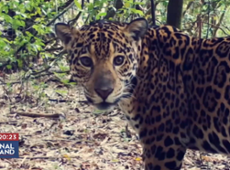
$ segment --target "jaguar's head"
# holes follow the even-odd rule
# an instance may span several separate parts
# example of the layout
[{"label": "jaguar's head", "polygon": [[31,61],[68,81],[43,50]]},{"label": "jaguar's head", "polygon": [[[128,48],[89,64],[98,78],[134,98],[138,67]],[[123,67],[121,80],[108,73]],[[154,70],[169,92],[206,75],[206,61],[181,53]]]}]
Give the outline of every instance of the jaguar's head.
[{"label": "jaguar's head", "polygon": [[120,23],[100,21],[90,25],[84,25],[81,29],[77,29],[63,23],[59,23],[55,25],[56,36],[62,41],[65,49],[68,53],[72,77],[77,83],[83,86],[85,95],[88,101],[101,110],[106,110],[117,104],[122,98],[130,97],[131,93],[132,83],[131,81],[135,78],[138,61],[137,57],[141,39],[145,34],[148,27],[147,20],[140,18],[128,23]]}]

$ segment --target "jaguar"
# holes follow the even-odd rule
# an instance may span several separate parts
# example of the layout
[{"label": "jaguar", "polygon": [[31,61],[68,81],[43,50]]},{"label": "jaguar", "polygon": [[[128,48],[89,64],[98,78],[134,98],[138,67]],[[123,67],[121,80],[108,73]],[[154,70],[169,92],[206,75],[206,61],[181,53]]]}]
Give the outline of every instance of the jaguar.
[{"label": "jaguar", "polygon": [[84,94],[89,103],[101,110],[110,110],[118,106],[138,135],[141,144],[143,149],[143,165],[145,170],[180,170],[182,166],[183,160],[187,149],[202,151],[209,153],[216,153],[230,155],[230,37],[203,39],[190,36],[179,29],[169,25],[154,26],[150,27],[145,18],[138,18],[129,22],[125,22],[98,20],[80,28],[73,27],[64,23],[57,23],[55,26],[55,32],[68,55],[67,59],[69,63],[71,72],[72,79],[84,88]]}]

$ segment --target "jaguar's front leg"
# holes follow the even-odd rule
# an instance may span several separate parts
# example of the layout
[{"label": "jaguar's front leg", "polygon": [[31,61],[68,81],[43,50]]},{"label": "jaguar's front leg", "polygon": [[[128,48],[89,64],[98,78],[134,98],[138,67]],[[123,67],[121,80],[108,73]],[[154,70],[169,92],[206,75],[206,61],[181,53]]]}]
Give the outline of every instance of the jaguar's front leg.
[{"label": "jaguar's front leg", "polygon": [[[186,148],[181,145],[177,140],[175,137],[174,139],[169,136],[163,137],[158,136],[159,137],[154,137],[151,139],[156,141],[150,144],[150,141],[145,141],[145,145],[144,143],[142,144],[143,148],[143,158],[145,169],[146,170],[180,170],[181,168],[183,159],[186,152]],[[159,141],[157,141],[158,138]]]}]

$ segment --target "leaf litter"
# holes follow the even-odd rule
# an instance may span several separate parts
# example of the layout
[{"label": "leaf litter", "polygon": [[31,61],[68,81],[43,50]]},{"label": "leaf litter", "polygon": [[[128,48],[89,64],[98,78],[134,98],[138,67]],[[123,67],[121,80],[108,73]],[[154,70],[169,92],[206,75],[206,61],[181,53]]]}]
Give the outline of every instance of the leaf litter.
[{"label": "leaf litter", "polygon": [[[16,84],[11,86],[12,90],[6,94],[6,87],[0,85],[0,105],[1,109],[0,118],[0,133],[19,133],[19,154],[20,158],[10,159],[0,159],[0,169],[9,170],[142,170],[143,168],[141,155],[142,149],[135,133],[132,128],[128,126],[124,116],[119,109],[114,109],[111,113],[102,114],[88,105],[79,87],[75,87],[67,88],[63,86],[58,87],[59,92],[66,91],[66,93],[60,94],[55,91],[56,83],[49,82],[45,91],[45,97],[39,98],[36,94],[30,81],[26,87],[22,87]],[[224,155],[204,153],[196,151],[188,150],[183,163],[182,170],[199,170],[203,169],[216,170],[230,169],[228,157]],[[33,114],[36,116],[29,116]]]}]

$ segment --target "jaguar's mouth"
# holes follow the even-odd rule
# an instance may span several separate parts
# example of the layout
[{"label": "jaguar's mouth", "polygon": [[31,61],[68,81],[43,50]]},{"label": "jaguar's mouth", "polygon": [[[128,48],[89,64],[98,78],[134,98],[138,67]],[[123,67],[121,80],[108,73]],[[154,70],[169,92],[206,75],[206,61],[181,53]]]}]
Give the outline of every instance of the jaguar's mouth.
[{"label": "jaguar's mouth", "polygon": [[108,110],[114,107],[116,104],[112,103],[104,102],[100,102],[102,103],[94,104],[94,105],[97,109],[102,110]]},{"label": "jaguar's mouth", "polygon": [[109,110],[115,106],[117,105],[117,104],[120,100],[120,98],[119,98],[112,103],[104,101],[103,101],[99,103],[95,103],[91,98],[86,97],[89,103],[96,107],[97,109],[102,110]]}]

